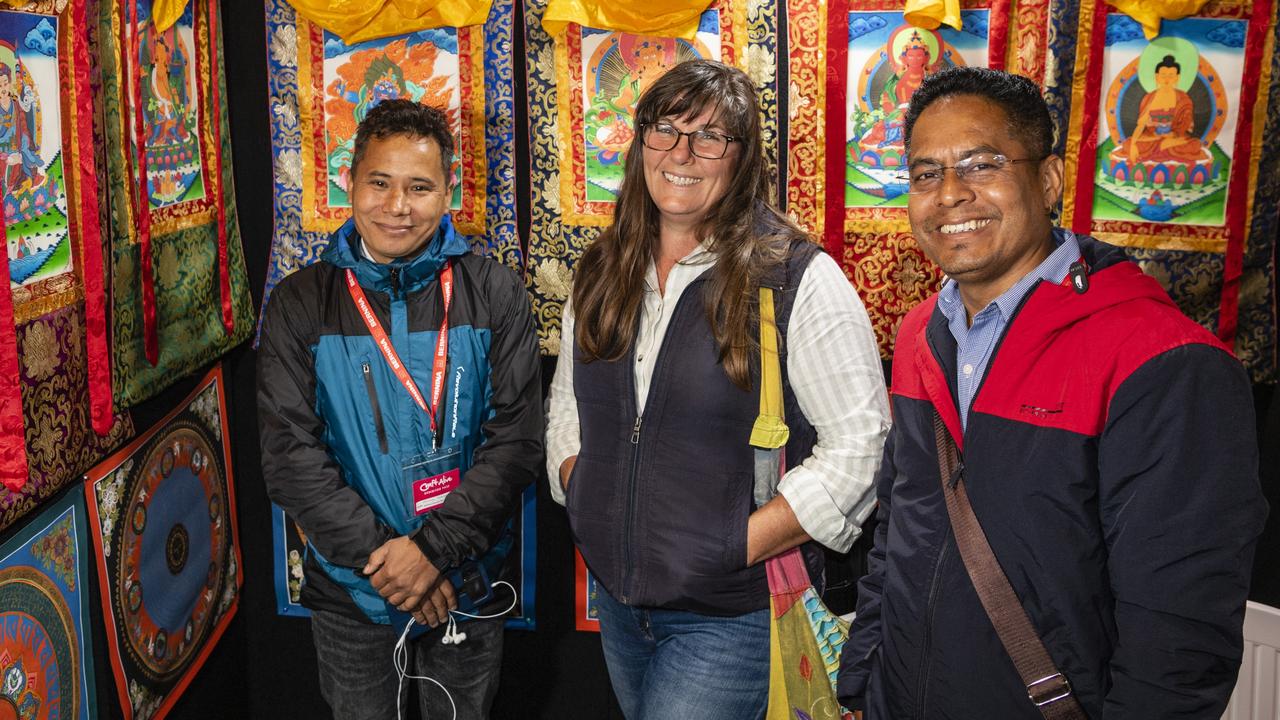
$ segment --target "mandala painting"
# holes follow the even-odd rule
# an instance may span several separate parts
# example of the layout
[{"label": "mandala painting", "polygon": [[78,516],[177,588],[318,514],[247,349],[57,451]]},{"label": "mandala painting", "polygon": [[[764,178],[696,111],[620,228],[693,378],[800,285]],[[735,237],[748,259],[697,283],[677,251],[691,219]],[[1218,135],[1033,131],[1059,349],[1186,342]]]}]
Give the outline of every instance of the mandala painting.
[{"label": "mandala painting", "polygon": [[168,712],[209,655],[237,609],[242,579],[227,431],[224,383],[220,367],[212,370],[185,401],[166,418],[89,472],[85,489],[98,563],[100,594],[116,685],[125,718],[161,718]]},{"label": "mandala painting", "polygon": [[93,665],[92,637],[88,617],[88,580],[91,569],[83,496],[78,491],[70,492],[32,520],[0,548],[0,716],[28,720],[92,720],[97,717]]}]

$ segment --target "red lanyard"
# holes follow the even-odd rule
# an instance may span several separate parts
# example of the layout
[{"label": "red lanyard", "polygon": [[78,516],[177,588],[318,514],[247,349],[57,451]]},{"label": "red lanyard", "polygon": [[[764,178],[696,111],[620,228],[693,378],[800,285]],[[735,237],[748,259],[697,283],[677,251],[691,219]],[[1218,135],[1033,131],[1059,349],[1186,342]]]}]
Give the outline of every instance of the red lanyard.
[{"label": "red lanyard", "polygon": [[345,270],[347,286],[360,314],[388,365],[418,406],[429,415],[434,443],[439,444],[436,417],[444,387],[448,349],[448,314],[452,299],[453,283],[451,261],[446,263],[439,276],[443,300],[444,312],[433,359],[430,407],[426,402],[416,383],[402,363],[387,334],[380,323],[357,280],[355,273],[350,269]]}]

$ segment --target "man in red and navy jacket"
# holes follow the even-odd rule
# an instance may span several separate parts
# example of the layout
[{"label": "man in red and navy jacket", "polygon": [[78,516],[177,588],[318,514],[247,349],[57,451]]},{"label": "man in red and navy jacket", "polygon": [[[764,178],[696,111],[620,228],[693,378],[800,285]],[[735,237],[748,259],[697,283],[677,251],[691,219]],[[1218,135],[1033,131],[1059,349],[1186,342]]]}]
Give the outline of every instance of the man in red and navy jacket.
[{"label": "man in red and navy jacket", "polygon": [[1255,543],[1268,510],[1259,489],[1252,393],[1245,371],[1222,343],[1180,313],[1159,285],[1114,247],[1052,227],[1051,214],[1063,194],[1063,160],[1051,154],[1053,125],[1037,86],[1025,78],[980,68],[958,68],[931,75],[913,97],[906,119],[910,221],[919,244],[950,278],[938,295],[911,311],[898,332],[892,380],[894,423],[878,478],[879,521],[868,575],[860,582],[857,615],[842,657],[838,691],[847,707],[863,709],[867,720],[930,718],[1041,718],[977,595],[955,541],[941,487],[933,420],[937,412],[959,448],[969,500],[996,558],[1039,638],[1089,718],[1220,718],[1234,685],[1242,653],[1242,621]]}]

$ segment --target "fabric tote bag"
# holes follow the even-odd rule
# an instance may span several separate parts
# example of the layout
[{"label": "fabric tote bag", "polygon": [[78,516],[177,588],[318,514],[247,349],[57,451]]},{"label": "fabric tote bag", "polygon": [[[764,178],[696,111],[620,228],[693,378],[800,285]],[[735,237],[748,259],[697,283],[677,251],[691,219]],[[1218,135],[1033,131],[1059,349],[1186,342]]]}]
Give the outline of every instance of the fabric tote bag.
[{"label": "fabric tote bag", "polygon": [[[766,720],[811,720],[854,717],[840,706],[835,693],[835,683],[841,650],[848,635],[849,625],[828,609],[812,584],[800,548],[793,548],[765,562],[770,592],[770,683]],[[772,288],[760,288],[761,366],[760,411],[751,435],[751,444],[755,449],[755,497],[759,507],[775,496],[784,462],[782,450],[789,436],[784,417],[781,376]]]}]

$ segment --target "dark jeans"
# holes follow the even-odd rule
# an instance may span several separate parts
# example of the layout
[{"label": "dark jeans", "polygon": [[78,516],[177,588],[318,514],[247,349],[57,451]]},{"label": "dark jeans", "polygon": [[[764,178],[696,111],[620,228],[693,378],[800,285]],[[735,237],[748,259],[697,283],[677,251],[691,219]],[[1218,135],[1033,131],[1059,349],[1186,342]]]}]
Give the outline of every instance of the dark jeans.
[{"label": "dark jeans", "polygon": [[[333,612],[314,611],[311,621],[318,662],[321,694],[332,709],[336,720],[387,720],[397,718],[397,676],[392,657],[395,645],[403,628],[365,623]],[[456,704],[458,720],[481,720],[487,717],[498,687],[503,643],[503,619],[468,621],[458,627],[468,637],[459,645],[442,645],[443,626],[408,642],[409,659],[407,674],[434,678],[446,688]],[[423,720],[450,720],[453,716],[449,700],[437,685],[430,682],[405,678],[403,686],[404,698],[410,685],[416,683]],[[403,717],[409,717],[408,708],[403,708]]]},{"label": "dark jeans", "polygon": [[633,607],[617,602],[600,585],[596,603],[603,649],[611,682],[624,715],[630,720],[750,720],[764,717],[768,696],[770,665],[770,622],[768,609],[730,617],[709,616],[685,611]]}]

